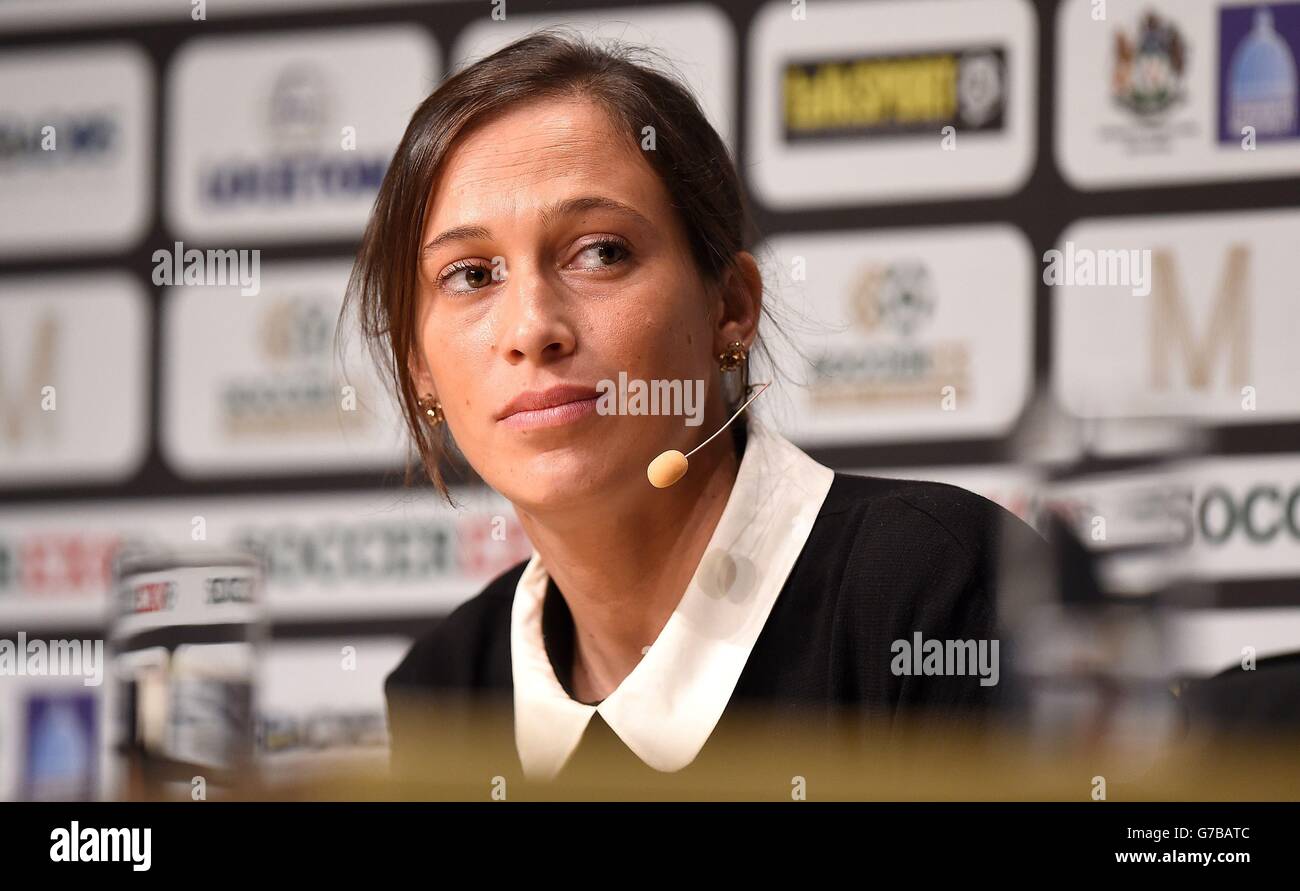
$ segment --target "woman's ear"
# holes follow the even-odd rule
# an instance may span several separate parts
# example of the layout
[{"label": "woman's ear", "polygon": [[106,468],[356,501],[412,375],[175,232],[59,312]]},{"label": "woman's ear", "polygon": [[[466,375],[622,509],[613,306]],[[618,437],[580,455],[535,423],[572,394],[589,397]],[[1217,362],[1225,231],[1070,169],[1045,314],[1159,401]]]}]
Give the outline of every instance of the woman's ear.
[{"label": "woman's ear", "polygon": [[732,342],[739,341],[747,345],[752,344],[756,336],[762,307],[762,277],[755,259],[749,252],[742,251],[735,254],[735,262],[724,280],[719,297],[721,311],[716,321],[717,340],[716,347],[719,352]]},{"label": "woman's ear", "polygon": [[432,377],[427,368],[425,361],[412,350],[408,359],[408,370],[418,397],[422,397],[426,394],[432,394],[436,396],[436,390]]}]

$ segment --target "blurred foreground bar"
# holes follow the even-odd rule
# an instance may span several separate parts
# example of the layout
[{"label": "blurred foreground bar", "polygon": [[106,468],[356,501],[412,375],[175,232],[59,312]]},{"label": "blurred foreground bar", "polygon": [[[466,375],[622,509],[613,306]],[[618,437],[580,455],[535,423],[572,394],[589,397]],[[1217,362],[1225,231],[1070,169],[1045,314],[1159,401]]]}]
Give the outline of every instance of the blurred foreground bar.
[{"label": "blurred foreground bar", "polygon": [[[922,720],[868,723],[856,716],[838,722],[812,717],[800,727],[786,723],[778,732],[769,717],[731,715],[696,761],[677,773],[659,773],[639,762],[607,729],[594,723],[559,777],[547,782],[525,780],[514,755],[510,708],[467,704],[441,711],[425,728],[403,727],[402,752],[388,771],[359,769],[299,783],[264,785],[253,774],[230,790],[230,798],[245,800],[369,801],[378,800],[463,801],[788,801],[801,796],[811,801],[1092,801],[1195,801],[1300,800],[1300,733],[1187,731],[1179,741],[1157,749],[1108,747],[1085,743],[1045,746],[1014,727],[980,728],[969,722]],[[167,798],[160,788],[137,787],[134,798]]]}]

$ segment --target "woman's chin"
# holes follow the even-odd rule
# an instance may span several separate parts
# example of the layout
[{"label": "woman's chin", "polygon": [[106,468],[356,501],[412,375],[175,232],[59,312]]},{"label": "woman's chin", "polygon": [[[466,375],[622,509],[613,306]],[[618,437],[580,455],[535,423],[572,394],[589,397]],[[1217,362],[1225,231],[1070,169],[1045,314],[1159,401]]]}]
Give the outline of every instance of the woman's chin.
[{"label": "woman's chin", "polygon": [[553,510],[580,507],[597,499],[610,499],[619,491],[638,481],[645,482],[644,468],[638,469],[624,452],[621,461],[610,447],[572,448],[550,450],[523,458],[496,475],[500,483],[492,486],[516,506],[529,510]]}]

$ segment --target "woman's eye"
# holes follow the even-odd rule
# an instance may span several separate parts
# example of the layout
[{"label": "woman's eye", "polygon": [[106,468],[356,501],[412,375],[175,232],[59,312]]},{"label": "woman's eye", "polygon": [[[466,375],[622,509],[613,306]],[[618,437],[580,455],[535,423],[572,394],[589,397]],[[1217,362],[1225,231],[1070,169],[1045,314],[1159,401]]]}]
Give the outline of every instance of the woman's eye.
[{"label": "woman's eye", "polygon": [[630,253],[626,246],[619,241],[606,239],[585,246],[579,253],[580,258],[586,257],[586,261],[580,261],[578,265],[584,268],[602,268],[614,265],[625,259]]},{"label": "woman's eye", "polygon": [[[492,268],[467,261],[457,261],[439,278],[442,284],[457,293],[465,293],[485,287],[492,282]],[[463,283],[464,286],[456,287],[457,283]]]}]

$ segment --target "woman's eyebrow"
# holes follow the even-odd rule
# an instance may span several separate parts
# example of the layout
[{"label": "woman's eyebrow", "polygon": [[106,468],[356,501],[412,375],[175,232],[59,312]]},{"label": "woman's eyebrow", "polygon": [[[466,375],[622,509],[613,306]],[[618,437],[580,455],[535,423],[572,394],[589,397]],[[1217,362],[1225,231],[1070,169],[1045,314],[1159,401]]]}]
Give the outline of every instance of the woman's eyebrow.
[{"label": "woman's eyebrow", "polygon": [[492,236],[490,230],[482,226],[476,225],[463,225],[446,230],[428,242],[422,249],[423,254],[430,253],[442,244],[453,241],[470,240],[478,239],[483,240],[490,240]]},{"label": "woman's eyebrow", "polygon": [[[652,227],[650,220],[630,206],[610,198],[599,196],[583,196],[557,201],[542,209],[540,215],[544,226],[549,226],[561,217],[591,210],[607,210],[630,217],[643,226]],[[429,253],[441,245],[451,241],[479,239],[488,241],[493,237],[490,230],[480,225],[464,225],[448,229],[429,241],[422,249],[422,253]]]},{"label": "woman's eyebrow", "polygon": [[629,216],[642,225],[649,227],[652,225],[647,218],[630,206],[616,200],[602,196],[583,196],[558,201],[543,209],[540,215],[544,225],[548,226],[561,217],[590,210],[606,210]]}]

